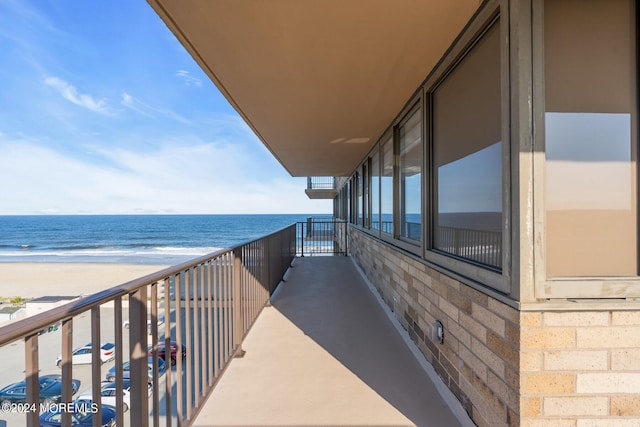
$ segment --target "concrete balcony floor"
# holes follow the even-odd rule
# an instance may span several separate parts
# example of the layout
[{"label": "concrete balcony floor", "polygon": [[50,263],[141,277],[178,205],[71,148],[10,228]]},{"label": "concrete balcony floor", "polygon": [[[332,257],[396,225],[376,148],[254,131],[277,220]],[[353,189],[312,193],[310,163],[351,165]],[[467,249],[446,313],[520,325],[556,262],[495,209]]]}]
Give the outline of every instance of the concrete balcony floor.
[{"label": "concrete balcony floor", "polygon": [[244,341],[245,356],[233,360],[211,396],[203,406],[193,425],[200,426],[420,426],[447,427],[462,425],[473,425],[456,401],[449,407],[428,372],[415,356],[403,337],[361,275],[349,257],[298,257],[272,299],[272,306],[264,309]]}]

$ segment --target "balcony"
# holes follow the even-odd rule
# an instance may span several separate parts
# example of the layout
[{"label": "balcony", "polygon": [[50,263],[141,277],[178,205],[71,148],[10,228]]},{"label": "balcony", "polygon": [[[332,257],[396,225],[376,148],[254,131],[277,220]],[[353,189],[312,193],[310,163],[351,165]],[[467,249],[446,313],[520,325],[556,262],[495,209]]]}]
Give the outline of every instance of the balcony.
[{"label": "balcony", "polygon": [[[61,391],[55,402],[72,402],[77,396],[72,387],[72,379],[82,380],[81,391],[90,386],[93,402],[100,402],[101,383],[108,368],[115,366],[115,388],[122,391],[124,374],[123,362],[130,361],[131,398],[126,413],[122,393],[115,393],[116,424],[122,426],[192,425],[196,426],[249,425],[274,426],[290,425],[327,426],[369,425],[386,426],[452,426],[470,422],[454,401],[454,414],[438,391],[446,389],[423,358],[412,351],[405,333],[401,333],[348,256],[295,257],[297,236],[295,224],[271,235],[158,272],[0,328],[0,348],[5,365],[24,357],[24,375],[17,368],[3,374],[3,381],[12,375],[25,381],[27,406],[14,407],[47,409],[52,404],[39,393],[39,379],[47,374],[61,374]],[[80,333],[83,345],[89,340],[94,362],[101,359],[101,341],[114,341],[116,350],[113,361],[76,366],[71,353]],[[39,425],[39,409],[1,413],[0,419],[8,425]],[[159,343],[170,349],[170,342],[176,342],[175,364],[162,373]],[[55,346],[61,350],[60,368],[53,366]],[[63,425],[71,425],[71,413],[61,412]],[[109,411],[101,404],[95,404],[95,412]],[[129,329],[123,326],[127,314]],[[94,424],[101,416],[94,412]],[[148,383],[153,385],[149,395]]]},{"label": "balcony", "polygon": [[307,188],[305,192],[310,199],[333,199],[337,196],[337,192],[335,184],[335,179],[332,177],[307,177]]}]

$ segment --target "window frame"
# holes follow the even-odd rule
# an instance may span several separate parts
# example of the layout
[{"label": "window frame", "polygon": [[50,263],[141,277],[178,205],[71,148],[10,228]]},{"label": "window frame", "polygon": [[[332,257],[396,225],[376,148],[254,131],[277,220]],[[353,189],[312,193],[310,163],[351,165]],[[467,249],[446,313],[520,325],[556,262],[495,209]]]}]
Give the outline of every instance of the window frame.
[{"label": "window frame", "polygon": [[[496,2],[493,7],[488,7],[479,12],[476,20],[470,24],[468,30],[462,36],[423,86],[425,102],[424,113],[427,119],[426,141],[428,149],[425,150],[425,162],[428,166],[428,171],[425,175],[427,192],[424,209],[428,218],[425,234],[423,259],[443,267],[457,274],[481,283],[490,288],[510,295],[514,287],[511,282],[512,260],[510,247],[511,243],[511,202],[510,191],[512,183],[511,176],[511,140],[509,131],[510,119],[509,104],[510,106],[509,89],[510,79],[508,57],[508,19],[499,19],[503,16],[508,16],[505,8],[501,7],[502,2]],[[433,105],[433,94],[437,88],[462,61],[489,29],[497,24],[500,35],[500,68],[503,74],[501,81],[501,98],[502,169],[502,269],[498,270],[471,261],[438,251],[433,246],[436,201],[437,169],[434,164]]]},{"label": "window frame", "polygon": [[[394,151],[394,176],[393,181],[394,203],[393,236],[394,240],[394,244],[408,251],[419,255],[423,253],[424,240],[425,216],[424,200],[425,198],[425,188],[424,177],[426,173],[426,166],[424,160],[424,153],[426,149],[426,143],[425,132],[426,124],[424,114],[424,97],[421,90],[418,95],[414,96],[401,113],[393,125]],[[421,208],[420,217],[421,225],[420,240],[415,240],[406,236],[402,236],[401,230],[402,226],[402,209],[401,204],[403,201],[401,196],[402,192],[402,183],[400,179],[400,128],[406,124],[419,109],[420,122],[421,156]]]},{"label": "window frame", "polygon": [[[370,204],[370,217],[369,228],[372,234],[380,235],[382,217],[381,210],[381,146],[378,141],[369,155],[369,173],[370,177],[369,184],[370,192],[369,196]],[[374,198],[373,185],[375,178],[378,181],[376,186],[378,195],[376,196],[377,204],[377,208],[376,212],[378,216],[377,224],[377,228],[374,228],[373,214],[374,212]],[[374,158],[377,158],[377,168],[374,168]]]},{"label": "window frame", "polygon": [[[493,296],[508,304],[513,304],[520,296],[520,283],[512,283],[511,277],[513,269],[519,265],[519,260],[512,258],[512,220],[511,200],[517,200],[519,188],[512,188],[512,182],[518,182],[517,167],[519,140],[511,137],[512,101],[510,97],[511,84],[510,63],[509,0],[488,0],[479,10],[434,69],[411,97],[396,118],[378,140],[370,152],[378,151],[380,162],[380,204],[381,230],[375,230],[357,226],[355,228],[411,255],[415,256],[428,266],[451,276],[471,287]],[[433,150],[431,94],[435,88],[464,57],[482,36],[494,24],[498,25],[500,34],[500,67],[502,74],[500,88],[503,179],[502,184],[503,226],[502,241],[502,268],[499,272],[463,259],[433,251],[431,245],[433,222]],[[422,168],[421,195],[422,199],[421,214],[421,240],[417,246],[415,240],[400,238],[399,153],[398,128],[407,119],[414,108],[421,108]],[[393,203],[393,235],[382,231],[383,200],[382,177],[384,169],[384,145],[390,141],[392,145],[393,161],[392,195]],[[518,242],[517,229],[514,233],[513,241]]]},{"label": "window frame", "polygon": [[[532,5],[532,44],[533,56],[539,60],[534,63],[533,82],[533,98],[537,100],[533,105],[534,127],[539,130],[534,133],[533,150],[542,154],[532,166],[533,179],[537,184],[533,190],[534,210],[534,223],[540,239],[534,251],[534,295],[536,299],[593,299],[602,300],[611,299],[640,298],[640,265],[635,276],[623,276],[617,277],[605,276],[563,277],[551,278],[547,277],[547,242],[545,217],[546,213],[546,189],[545,128],[544,114],[546,109],[545,97],[544,66],[542,59],[545,55],[544,44],[544,0],[539,0]],[[635,115],[636,137],[633,143],[638,157],[640,151],[640,121],[638,117],[640,109],[640,32],[640,1],[635,0],[635,56],[635,81]],[[640,219],[640,170],[636,168],[636,215]],[[636,247],[640,248],[640,226],[636,233]],[[637,258],[640,263],[640,249]]]}]

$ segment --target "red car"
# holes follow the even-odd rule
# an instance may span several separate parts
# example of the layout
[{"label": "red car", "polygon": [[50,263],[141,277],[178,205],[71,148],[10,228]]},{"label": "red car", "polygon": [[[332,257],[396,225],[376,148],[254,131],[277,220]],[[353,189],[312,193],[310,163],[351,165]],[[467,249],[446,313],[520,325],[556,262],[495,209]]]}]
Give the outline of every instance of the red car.
[{"label": "red car", "polygon": [[[177,353],[178,347],[176,342],[172,341],[170,344],[170,350],[171,366],[175,366],[177,357]],[[161,341],[158,345],[158,357],[162,359],[166,362],[166,356],[165,343]],[[186,359],[186,346],[182,343],[182,359]],[[148,356],[152,356],[152,347],[148,347]]]}]

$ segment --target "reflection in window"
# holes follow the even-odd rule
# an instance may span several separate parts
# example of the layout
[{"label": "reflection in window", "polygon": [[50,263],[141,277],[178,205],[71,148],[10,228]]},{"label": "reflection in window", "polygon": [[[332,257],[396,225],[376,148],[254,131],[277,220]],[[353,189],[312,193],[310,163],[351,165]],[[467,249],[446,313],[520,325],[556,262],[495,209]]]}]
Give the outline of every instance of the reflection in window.
[{"label": "reflection in window", "polygon": [[371,169],[370,173],[371,177],[371,228],[375,230],[380,230],[380,170],[380,166],[379,161],[380,157],[377,150],[371,158]]},{"label": "reflection in window", "polygon": [[636,154],[633,142],[636,138],[636,86],[635,25],[631,17],[635,16],[635,2],[631,0],[598,0],[577,3],[566,0],[545,1],[545,145],[546,165],[545,192],[546,260],[548,277],[633,276],[637,274],[637,246]]},{"label": "reflection in window", "polygon": [[421,126],[421,109],[416,109],[409,118],[399,129],[399,166],[400,188],[400,218],[401,224],[400,235],[415,240],[421,240],[421,193],[422,149]]},{"label": "reflection in window", "polygon": [[352,192],[352,179],[349,179],[346,184],[346,195],[345,193],[346,201],[346,219],[351,223],[353,223],[353,208],[352,203],[353,205]]},{"label": "reflection in window", "polygon": [[381,198],[380,202],[381,208],[381,230],[386,233],[393,234],[393,167],[394,163],[393,158],[393,138],[389,137],[382,146],[382,171],[380,187],[381,185]]},{"label": "reflection in window", "polygon": [[436,211],[433,247],[441,251],[496,268],[502,268],[502,153],[501,130],[500,52],[499,25],[495,22],[471,50],[433,93],[433,116],[434,150],[436,173]]},{"label": "reflection in window", "polygon": [[366,227],[370,227],[369,198],[369,173],[367,163],[362,165],[362,183],[363,203],[362,207],[363,211],[363,221],[362,225]]},{"label": "reflection in window", "polygon": [[357,205],[357,224],[362,226],[363,222],[363,182],[361,173],[356,173],[356,177]]}]

